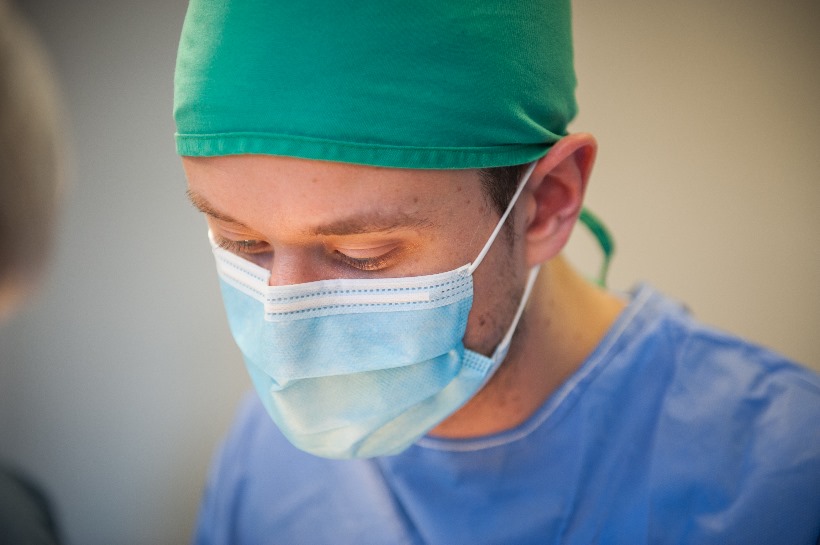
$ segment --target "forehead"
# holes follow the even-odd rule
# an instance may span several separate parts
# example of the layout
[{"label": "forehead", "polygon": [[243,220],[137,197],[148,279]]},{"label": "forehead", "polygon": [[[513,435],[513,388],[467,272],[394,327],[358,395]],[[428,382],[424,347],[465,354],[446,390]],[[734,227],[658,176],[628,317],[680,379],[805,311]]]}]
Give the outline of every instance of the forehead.
[{"label": "forehead", "polygon": [[466,210],[473,208],[485,209],[486,202],[476,170],[424,170],[396,169],[263,155],[238,155],[214,157],[183,157],[183,164],[192,196],[210,204],[214,210],[254,228],[260,226],[273,227],[277,224],[310,226],[338,220],[347,215],[364,214],[372,217],[396,215],[450,218],[457,222]]}]

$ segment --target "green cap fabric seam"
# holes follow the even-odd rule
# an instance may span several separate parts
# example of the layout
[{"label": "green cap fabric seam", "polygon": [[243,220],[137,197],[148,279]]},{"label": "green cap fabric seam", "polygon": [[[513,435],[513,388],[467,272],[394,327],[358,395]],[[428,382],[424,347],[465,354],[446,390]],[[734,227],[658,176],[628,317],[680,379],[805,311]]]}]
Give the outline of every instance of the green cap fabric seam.
[{"label": "green cap fabric seam", "polygon": [[[486,168],[521,164],[537,160],[550,149],[542,143],[479,147],[424,147],[379,145],[327,140],[315,138],[258,133],[226,133],[222,134],[176,134],[177,153],[184,156],[213,156],[249,154],[283,155],[318,160],[322,160],[400,168],[420,168],[419,165],[432,165],[428,168],[450,169],[463,168]],[[556,135],[555,142],[561,137]]]}]

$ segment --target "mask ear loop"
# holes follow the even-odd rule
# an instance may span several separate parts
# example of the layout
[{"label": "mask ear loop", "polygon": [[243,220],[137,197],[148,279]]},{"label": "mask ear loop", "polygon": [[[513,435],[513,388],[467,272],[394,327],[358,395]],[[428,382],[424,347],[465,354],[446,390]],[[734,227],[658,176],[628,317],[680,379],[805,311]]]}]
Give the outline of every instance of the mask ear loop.
[{"label": "mask ear loop", "polygon": [[[614,240],[609,231],[600,219],[587,209],[583,208],[578,219],[593,233],[603,252],[603,261],[596,282],[602,287],[606,287],[606,278],[615,247]],[[512,322],[504,337],[493,352],[492,359],[495,364],[496,368],[505,357],[509,348],[514,332],[526,306],[540,269],[540,264],[530,270],[524,292]],[[485,378],[485,384],[492,375],[492,373]]]},{"label": "mask ear loop", "polygon": [[[593,234],[601,249],[603,255],[602,262],[597,277],[594,281],[601,287],[605,287],[610,265],[615,249],[614,239],[608,229],[600,219],[585,206],[580,212],[579,221]],[[467,268],[467,273],[472,274],[483,260],[506,221],[536,166],[537,161],[530,164],[525,173],[508,206],[478,256]]]},{"label": "mask ear loop", "polygon": [[537,163],[537,160],[529,165],[511,200],[492,233],[477,257],[467,269],[468,274],[472,274],[482,261],[488,252],[498,234],[503,227],[507,219],[534,170]]},{"label": "mask ear loop", "polygon": [[494,351],[491,358],[497,367],[506,356],[513,336],[522,315],[524,311],[537,278],[541,267],[540,265],[537,265],[530,270],[524,292],[520,301],[514,317],[505,335]]},{"label": "mask ear loop", "polygon": [[603,260],[598,275],[595,281],[600,287],[606,287],[606,281],[612,257],[614,253],[615,247],[614,239],[609,231],[600,219],[587,208],[583,208],[580,214],[579,219],[595,237],[603,253]]}]

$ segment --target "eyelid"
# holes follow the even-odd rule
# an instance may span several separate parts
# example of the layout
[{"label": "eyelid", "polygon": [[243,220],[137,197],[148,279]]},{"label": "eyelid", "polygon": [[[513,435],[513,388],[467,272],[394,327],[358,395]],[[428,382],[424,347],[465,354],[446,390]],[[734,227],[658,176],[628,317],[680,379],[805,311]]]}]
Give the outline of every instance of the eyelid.
[{"label": "eyelid", "polygon": [[233,253],[247,254],[254,253],[255,247],[260,246],[265,243],[256,239],[250,239],[234,240],[226,237],[217,232],[212,231],[212,237],[219,247]]},{"label": "eyelid", "polygon": [[339,259],[348,266],[365,271],[371,271],[382,270],[389,266],[392,261],[393,254],[395,253],[395,249],[382,255],[365,258],[355,258],[342,253],[338,251],[335,252]]},{"label": "eyelid", "polygon": [[398,243],[390,242],[392,243],[382,244],[376,246],[368,245],[362,245],[361,247],[357,247],[354,245],[338,245],[335,247],[335,251],[354,259],[365,259],[378,257],[389,253],[398,247]]},{"label": "eyelid", "polygon": [[366,244],[366,243],[357,244],[352,242],[334,245],[330,245],[329,249],[336,258],[347,266],[364,271],[375,271],[382,270],[390,266],[401,249],[401,244],[396,241],[391,241],[387,243]]},{"label": "eyelid", "polygon": [[[359,244],[348,242],[336,245],[326,243],[326,251],[345,266],[361,271],[373,272],[383,270],[391,266],[402,248],[402,244],[398,241],[390,241],[386,243],[375,242],[371,243],[363,242]],[[212,237],[217,246],[232,253],[251,259],[273,252],[271,246],[264,240],[253,238],[242,239],[243,234],[231,232],[226,237],[223,233],[225,229],[216,230],[211,228]],[[232,235],[237,238],[228,238]]]}]

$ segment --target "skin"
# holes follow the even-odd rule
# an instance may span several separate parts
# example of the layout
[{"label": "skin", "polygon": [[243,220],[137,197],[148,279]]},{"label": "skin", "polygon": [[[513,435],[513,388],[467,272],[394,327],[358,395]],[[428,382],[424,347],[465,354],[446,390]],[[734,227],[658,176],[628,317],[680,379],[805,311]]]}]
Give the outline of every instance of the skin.
[{"label": "skin", "polygon": [[0,283],[0,325],[7,321],[17,310],[21,306],[25,299],[27,294],[27,290],[20,286],[18,282],[7,281],[4,283]]},{"label": "skin", "polygon": [[[294,284],[323,279],[414,276],[448,271],[475,260],[500,218],[483,191],[476,170],[443,171],[392,169],[273,156],[240,155],[183,159],[192,202],[204,213],[215,238],[233,251],[271,271],[270,285]],[[496,374],[474,398],[432,430],[431,435],[453,438],[477,437],[507,430],[523,422],[573,373],[600,341],[625,304],[579,277],[560,255],[579,214],[597,146],[593,136],[575,133],[559,141],[538,163],[510,217],[514,236],[499,236],[474,274],[475,292],[464,341],[466,347],[489,356],[507,330],[518,305],[530,267],[543,265],[507,357]]]}]

